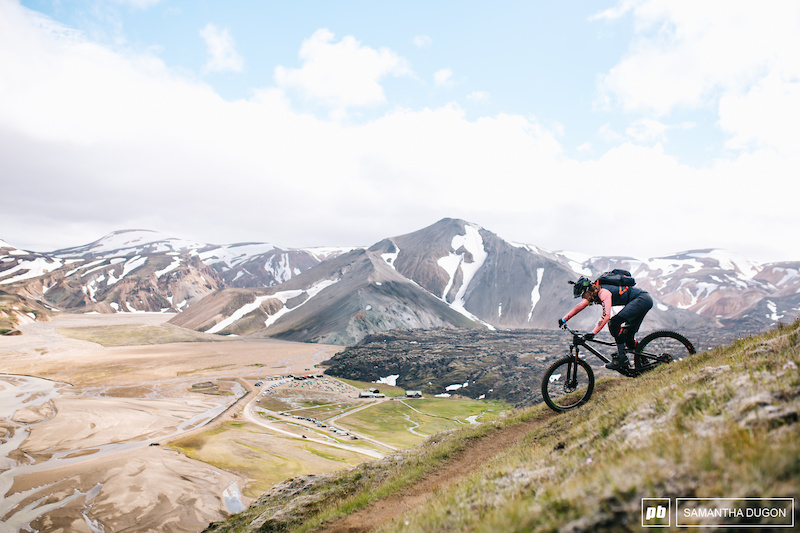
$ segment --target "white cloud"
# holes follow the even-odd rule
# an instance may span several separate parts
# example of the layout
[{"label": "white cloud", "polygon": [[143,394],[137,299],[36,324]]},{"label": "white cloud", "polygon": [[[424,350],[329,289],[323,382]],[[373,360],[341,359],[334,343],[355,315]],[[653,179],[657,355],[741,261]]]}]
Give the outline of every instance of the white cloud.
[{"label": "white cloud", "polygon": [[747,1],[676,2],[667,0],[647,0],[627,3],[622,11],[633,10],[637,34],[627,56],[607,73],[602,82],[602,90],[616,97],[626,110],[652,112],[660,116],[678,107],[696,107],[715,103],[720,92],[740,91],[758,81],[770,70],[787,71],[799,74],[796,50],[800,48],[800,4],[791,0],[757,4]]},{"label": "white cloud", "polygon": [[416,47],[421,48],[429,47],[432,43],[432,38],[427,35],[416,35],[413,39],[413,43]]},{"label": "white cloud", "polygon": [[[798,98],[785,78],[763,76],[758,84],[720,99],[721,123],[735,143],[754,149],[695,169],[666,154],[659,143],[670,120],[643,119],[627,132],[652,145],[639,147],[608,126],[602,132],[617,145],[591,160],[572,160],[561,146],[559,126],[545,127],[534,118],[505,113],[472,119],[457,105],[423,109],[397,108],[358,124],[337,123],[293,110],[286,89],[308,90],[308,97],[342,108],[385,102],[381,77],[408,73],[404,61],[389,50],[368,48],[349,36],[337,42],[329,32],[318,32],[301,46],[302,67],[275,72],[280,85],[257,91],[249,100],[226,102],[206,85],[171,69],[151,55],[122,55],[68,32],[32,22],[29,12],[7,2],[0,2],[0,73],[14,83],[0,83],[0,161],[4,206],[0,213],[1,237],[15,246],[47,238],[59,243],[82,244],[118,228],[144,227],[187,238],[220,243],[262,239],[286,246],[370,244],[385,237],[420,228],[444,216],[463,217],[511,239],[553,249],[574,248],[590,254],[659,255],[690,247],[727,247],[738,251],[747,243],[763,243],[767,255],[800,258],[800,245],[780,236],[787,229],[800,227],[800,216],[792,194],[774,194],[796,180],[800,163],[791,148],[795,132],[766,131],[770,123],[777,126],[780,107]],[[774,110],[774,119],[757,121],[764,108]]]},{"label": "white cloud", "polygon": [[334,42],[334,34],[326,29],[319,29],[302,44],[299,55],[303,62],[301,68],[295,69],[278,66],[275,70],[275,80],[279,87],[286,89],[297,89],[304,96],[313,101],[339,109],[374,105],[385,103],[386,99],[380,80],[386,75],[403,76],[412,74],[406,61],[387,48],[374,49],[363,45],[352,36],[345,36],[340,42]]},{"label": "white cloud", "polygon": [[444,68],[439,70],[434,73],[434,79],[435,85],[440,86],[448,85],[452,83],[452,79],[453,73],[451,69],[447,68]]},{"label": "white cloud", "polygon": [[466,96],[467,100],[479,102],[484,101],[488,101],[490,98],[490,94],[485,91],[473,91]]},{"label": "white cloud", "polygon": [[599,129],[598,134],[599,138],[606,142],[612,143],[614,142],[621,141],[625,137],[615,131],[609,123],[605,124]]},{"label": "white cloud", "polygon": [[772,148],[786,155],[795,154],[800,144],[800,83],[799,78],[785,79],[780,73],[771,73],[765,77],[744,93],[725,94],[719,103],[720,127],[731,135],[725,146],[732,149],[745,149]]},{"label": "white cloud", "polygon": [[237,51],[235,43],[227,28],[220,28],[210,22],[198,32],[205,42],[209,57],[207,62],[204,67],[204,72],[241,72],[245,61]]},{"label": "white cloud", "polygon": [[[786,153],[797,145],[798,137],[783,125],[797,119],[800,67],[800,3],[790,0],[754,4],[748,1],[677,2],[669,0],[623,1],[619,6],[599,14],[596,18],[612,20],[630,12],[634,18],[636,34],[626,56],[601,78],[599,98],[606,110],[617,104],[627,111],[658,119],[680,110],[703,109],[719,111],[721,129],[730,135],[727,147],[738,149],[769,147]],[[633,135],[642,131],[641,123],[631,126]],[[652,128],[647,128],[646,136],[655,132]]]},{"label": "white cloud", "polygon": [[663,141],[666,131],[671,127],[659,121],[651,119],[640,119],[631,124],[626,130],[627,135],[637,141],[642,142]]}]

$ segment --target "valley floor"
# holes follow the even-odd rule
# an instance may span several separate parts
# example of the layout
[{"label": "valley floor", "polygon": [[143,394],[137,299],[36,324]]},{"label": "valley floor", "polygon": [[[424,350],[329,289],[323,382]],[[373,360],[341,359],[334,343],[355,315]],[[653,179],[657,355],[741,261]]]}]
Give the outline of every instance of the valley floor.
[{"label": "valley floor", "polygon": [[[497,417],[507,406],[497,402],[437,398],[405,399],[403,389],[380,384],[387,398],[358,398],[359,391],[375,384],[346,382],[325,376],[315,366],[333,356],[342,347],[271,340],[251,340],[196,333],[166,323],[172,315],[139,313],[110,315],[60,315],[53,320],[25,325],[20,336],[0,337],[0,533],[21,531],[62,532],[164,531],[195,532],[246,508],[258,495],[290,477],[339,471],[413,446],[440,431]],[[294,380],[290,375],[312,375],[312,379]]]},{"label": "valley floor", "polygon": [[[112,315],[63,315],[52,321],[23,325],[23,335],[0,339],[0,533],[24,530],[85,532],[106,531],[196,531],[249,503],[249,498],[240,494],[251,480],[243,473],[194,460],[164,444],[231,423],[235,403],[254,396],[252,382],[269,374],[302,373],[331,356],[339,347],[271,341],[222,340],[217,342],[169,342],[181,338],[181,331],[164,324],[172,315],[152,314]],[[346,462],[306,460],[306,471],[329,471],[347,466]],[[352,452],[348,458],[352,465],[371,456]],[[105,345],[73,338],[101,338]],[[302,437],[291,438],[269,435],[272,439],[293,441]],[[211,388],[196,390],[203,383]]]}]

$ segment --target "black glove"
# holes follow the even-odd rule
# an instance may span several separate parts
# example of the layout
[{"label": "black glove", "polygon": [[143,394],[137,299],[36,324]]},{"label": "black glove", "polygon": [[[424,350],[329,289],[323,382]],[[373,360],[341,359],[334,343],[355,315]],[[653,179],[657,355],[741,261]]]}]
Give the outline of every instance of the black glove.
[{"label": "black glove", "polygon": [[565,320],[562,318],[561,317],[558,321],[558,324],[560,328],[564,328],[566,324],[566,320]]},{"label": "black glove", "polygon": [[594,338],[595,334],[592,332],[588,332],[583,335],[583,339],[587,341],[591,340]]}]

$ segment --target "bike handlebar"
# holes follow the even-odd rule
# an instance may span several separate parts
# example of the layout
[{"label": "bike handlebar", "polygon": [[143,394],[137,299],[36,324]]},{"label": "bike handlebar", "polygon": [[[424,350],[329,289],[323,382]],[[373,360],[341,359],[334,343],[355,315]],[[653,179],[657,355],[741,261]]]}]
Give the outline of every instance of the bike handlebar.
[{"label": "bike handlebar", "polygon": [[561,329],[565,329],[566,330],[574,336],[580,337],[583,338],[584,333],[571,329],[565,322],[561,327]]},{"label": "bike handlebar", "polygon": [[584,335],[589,332],[582,332],[575,330],[571,329],[566,323],[559,327],[567,331],[573,335],[573,343],[579,342],[580,344],[584,344],[587,342],[593,342],[599,344],[611,346],[615,343],[613,343],[602,340],[599,340],[595,338],[590,339],[586,339]]}]

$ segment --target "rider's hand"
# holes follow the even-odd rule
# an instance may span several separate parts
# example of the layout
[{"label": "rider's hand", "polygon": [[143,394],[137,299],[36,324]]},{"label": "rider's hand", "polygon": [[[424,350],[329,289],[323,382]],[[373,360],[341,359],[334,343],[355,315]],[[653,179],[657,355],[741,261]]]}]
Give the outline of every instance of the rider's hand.
[{"label": "rider's hand", "polygon": [[593,332],[588,332],[583,335],[583,339],[588,341],[589,340],[593,340],[593,339],[595,335]]},{"label": "rider's hand", "polygon": [[561,317],[558,321],[558,324],[560,328],[564,328],[566,325],[566,320],[565,320],[562,318]]}]

